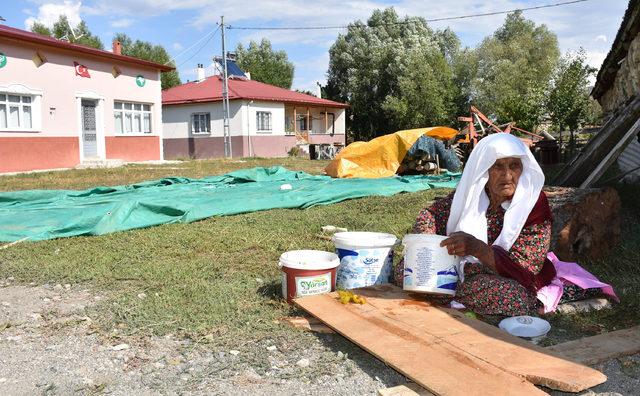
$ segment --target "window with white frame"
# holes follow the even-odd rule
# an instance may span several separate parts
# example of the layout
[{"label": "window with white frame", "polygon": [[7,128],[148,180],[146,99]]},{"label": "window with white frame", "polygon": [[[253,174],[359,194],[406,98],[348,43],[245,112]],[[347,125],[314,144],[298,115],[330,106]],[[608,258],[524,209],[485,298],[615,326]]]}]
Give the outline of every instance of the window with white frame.
[{"label": "window with white frame", "polygon": [[256,127],[257,131],[271,131],[272,129],[272,122],[271,124],[272,113],[270,112],[269,112],[260,111],[256,112]]},{"label": "window with white frame", "polygon": [[0,92],[0,130],[31,130],[34,128],[33,115],[33,96]]},{"label": "window with white frame", "polygon": [[152,132],[152,128],[151,105],[149,104],[128,102],[114,101],[114,114],[115,132],[121,134],[150,133]]},{"label": "window with white frame", "polygon": [[193,113],[191,116],[191,134],[210,134],[211,130],[211,126],[210,113]]}]

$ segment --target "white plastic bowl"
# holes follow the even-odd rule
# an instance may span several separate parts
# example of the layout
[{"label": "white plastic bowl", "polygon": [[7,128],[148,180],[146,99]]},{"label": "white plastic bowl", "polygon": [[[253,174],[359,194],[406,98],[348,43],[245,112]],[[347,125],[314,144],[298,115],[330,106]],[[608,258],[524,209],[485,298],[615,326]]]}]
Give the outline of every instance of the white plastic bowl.
[{"label": "white plastic bowl", "polygon": [[541,318],[529,316],[517,316],[513,317],[510,317],[503,320],[499,323],[499,328],[515,336],[529,338],[545,336],[551,328],[551,326],[549,322]]}]

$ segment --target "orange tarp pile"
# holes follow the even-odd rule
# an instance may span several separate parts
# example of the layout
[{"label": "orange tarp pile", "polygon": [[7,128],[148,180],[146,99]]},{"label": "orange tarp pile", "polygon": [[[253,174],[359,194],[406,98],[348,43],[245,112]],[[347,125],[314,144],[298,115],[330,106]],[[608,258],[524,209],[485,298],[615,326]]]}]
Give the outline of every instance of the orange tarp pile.
[{"label": "orange tarp pile", "polygon": [[446,127],[431,127],[400,131],[379,137],[367,142],[355,142],[345,147],[329,165],[324,170],[330,176],[336,178],[349,178],[353,177],[368,178],[378,178],[394,176],[407,152],[418,139],[424,135],[443,140],[449,140],[457,135],[459,131]]}]

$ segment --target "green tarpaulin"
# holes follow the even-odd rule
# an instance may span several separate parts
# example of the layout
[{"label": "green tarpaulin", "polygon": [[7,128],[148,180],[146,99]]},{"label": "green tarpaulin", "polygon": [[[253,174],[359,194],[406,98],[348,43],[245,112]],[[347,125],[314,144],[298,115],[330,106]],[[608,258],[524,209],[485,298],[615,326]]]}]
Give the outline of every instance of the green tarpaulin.
[{"label": "green tarpaulin", "polygon": [[[10,242],[26,238],[31,241],[83,235],[97,235],[170,223],[182,222],[186,223],[214,216],[230,215],[277,208],[304,208],[335,203],[349,199],[375,195],[388,196],[403,192],[414,192],[436,187],[454,188],[459,180],[459,174],[450,174],[438,176],[410,176],[375,179],[340,179],[291,171],[281,167],[245,169],[220,176],[199,179],[179,178],[168,178],[131,185],[111,187],[99,187],[82,191],[68,190],[32,190],[0,193],[0,241]],[[280,189],[283,184],[290,184],[292,189]]]}]

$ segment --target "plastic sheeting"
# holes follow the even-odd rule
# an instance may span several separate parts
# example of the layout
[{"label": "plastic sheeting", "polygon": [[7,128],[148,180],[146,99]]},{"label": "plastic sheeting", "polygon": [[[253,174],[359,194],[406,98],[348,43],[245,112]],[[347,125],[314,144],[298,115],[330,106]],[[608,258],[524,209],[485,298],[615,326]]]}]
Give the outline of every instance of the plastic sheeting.
[{"label": "plastic sheeting", "polygon": [[[169,223],[186,223],[214,216],[230,215],[279,208],[306,208],[318,205],[326,205],[354,198],[376,195],[388,196],[403,192],[414,192],[436,187],[455,188],[460,175],[391,177],[377,180],[363,179],[334,179],[330,177],[291,171],[281,167],[245,169],[220,176],[199,179],[179,178],[168,178],[131,185],[110,187],[98,187],[82,191],[68,190],[32,190],[0,193],[0,241],[10,242],[23,239],[40,240],[85,235],[99,235],[113,232],[154,226]],[[280,189],[285,184],[291,185],[291,189]]]},{"label": "plastic sheeting", "polygon": [[445,127],[433,127],[399,131],[391,134],[378,137],[368,142],[354,142],[343,149],[338,155],[325,169],[328,175],[338,178],[376,178],[389,177],[395,175],[397,170],[406,154],[419,137],[424,135],[448,141],[457,135],[458,131]]}]

